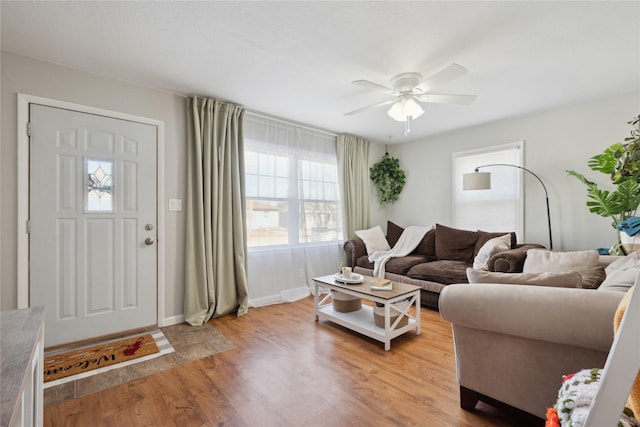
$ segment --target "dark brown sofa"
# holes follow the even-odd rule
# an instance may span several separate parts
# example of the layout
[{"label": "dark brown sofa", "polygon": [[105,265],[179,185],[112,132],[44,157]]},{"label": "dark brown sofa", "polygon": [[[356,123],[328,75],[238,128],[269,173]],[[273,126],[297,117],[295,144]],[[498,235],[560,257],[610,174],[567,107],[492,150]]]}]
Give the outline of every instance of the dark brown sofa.
[{"label": "dark brown sofa", "polygon": [[[488,265],[489,271],[506,272],[521,272],[527,249],[545,247],[537,244],[517,244],[515,232],[493,232],[461,230],[437,224],[434,228],[428,231],[416,249],[408,256],[389,259],[385,266],[386,278],[394,281],[413,284],[421,287],[421,302],[423,306],[437,309],[440,291],[447,285],[455,283],[468,283],[466,269],[472,266],[475,257],[480,249],[488,240],[511,233],[511,249],[494,255],[489,260]],[[359,237],[345,241],[343,246],[346,254],[346,263],[356,273],[372,276],[374,265],[369,261],[364,242]],[[400,237],[404,229],[390,221],[387,225],[387,241],[392,248]]]}]

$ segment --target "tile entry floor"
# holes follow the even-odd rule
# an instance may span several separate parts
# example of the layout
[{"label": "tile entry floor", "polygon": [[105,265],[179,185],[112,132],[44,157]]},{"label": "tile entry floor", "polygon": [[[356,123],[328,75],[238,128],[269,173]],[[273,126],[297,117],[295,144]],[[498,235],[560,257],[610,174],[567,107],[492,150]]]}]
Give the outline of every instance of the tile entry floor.
[{"label": "tile entry floor", "polygon": [[175,350],[171,353],[146,361],[115,369],[110,371],[51,387],[44,390],[44,406],[51,406],[73,398],[82,396],[176,367],[180,365],[206,357],[235,347],[233,343],[216,329],[207,323],[199,327],[195,327],[185,323],[177,325],[160,328]]}]

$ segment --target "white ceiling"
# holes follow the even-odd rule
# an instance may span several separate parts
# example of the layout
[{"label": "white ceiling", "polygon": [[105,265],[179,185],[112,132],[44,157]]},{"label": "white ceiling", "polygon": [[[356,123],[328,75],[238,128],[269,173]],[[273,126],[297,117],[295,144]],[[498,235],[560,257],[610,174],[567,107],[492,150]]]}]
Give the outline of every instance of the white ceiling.
[{"label": "white ceiling", "polygon": [[[2,49],[98,74],[186,95],[207,95],[241,104],[249,109],[338,132],[352,133],[377,141],[406,142],[450,130],[611,95],[640,90],[640,1],[591,1],[467,2],[440,1],[418,2],[390,1],[198,2],[15,2],[3,0],[0,4]],[[425,114],[413,123],[411,133],[404,137],[404,124],[386,116],[388,106],[347,117],[344,113],[387,99],[385,94],[350,84],[355,79],[365,79],[387,85],[390,78],[402,72],[418,72],[426,77],[455,62],[467,68],[470,73],[439,88],[440,92],[478,95],[472,106],[425,104]]]}]

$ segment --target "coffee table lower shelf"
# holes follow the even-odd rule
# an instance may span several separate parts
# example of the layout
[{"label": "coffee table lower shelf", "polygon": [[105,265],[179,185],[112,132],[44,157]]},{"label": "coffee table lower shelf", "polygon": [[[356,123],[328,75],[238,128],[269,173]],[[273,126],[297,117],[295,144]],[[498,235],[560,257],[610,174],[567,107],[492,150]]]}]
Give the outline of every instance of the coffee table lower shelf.
[{"label": "coffee table lower shelf", "polygon": [[413,319],[409,319],[407,325],[393,330],[389,332],[389,337],[385,333],[385,329],[379,327],[375,324],[373,312],[373,307],[365,305],[359,310],[351,312],[340,312],[333,309],[332,305],[328,305],[318,309],[318,316],[320,320],[325,319],[349,329],[384,343],[386,343],[391,339],[403,334],[412,329],[416,329],[417,322]]}]

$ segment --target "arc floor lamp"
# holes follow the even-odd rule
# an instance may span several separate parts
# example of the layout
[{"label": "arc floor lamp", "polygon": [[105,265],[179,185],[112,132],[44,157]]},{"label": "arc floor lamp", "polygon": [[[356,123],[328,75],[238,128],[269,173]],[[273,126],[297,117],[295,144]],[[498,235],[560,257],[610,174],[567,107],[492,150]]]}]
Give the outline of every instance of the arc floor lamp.
[{"label": "arc floor lamp", "polygon": [[501,166],[517,168],[527,172],[534,176],[544,189],[546,202],[547,219],[550,250],[553,250],[552,235],[550,215],[548,191],[542,180],[533,172],[523,167],[517,165],[498,163],[494,164],[489,164],[476,167],[474,173],[463,174],[463,190],[480,190],[491,189],[491,172],[479,172],[479,169],[492,166]]}]

